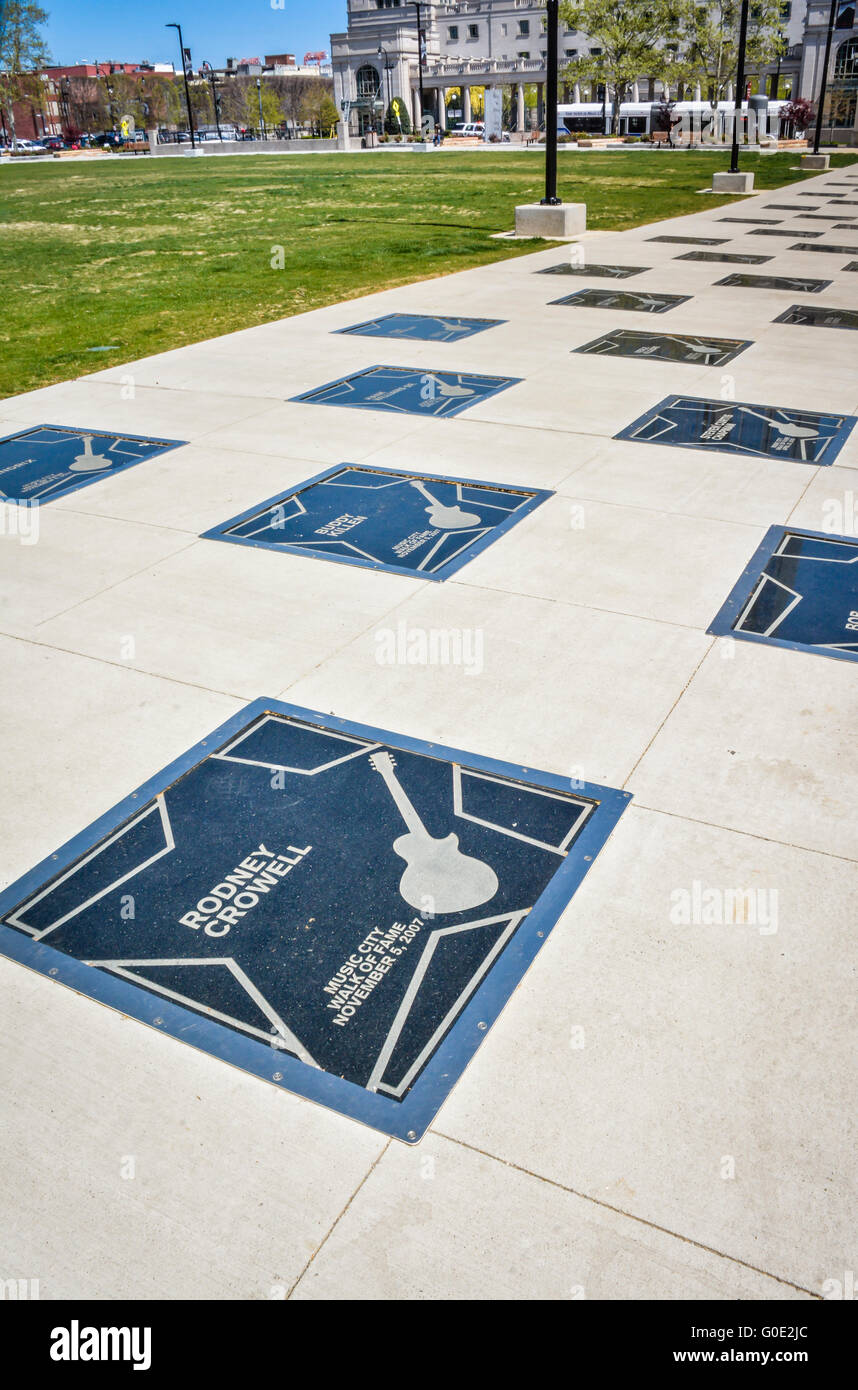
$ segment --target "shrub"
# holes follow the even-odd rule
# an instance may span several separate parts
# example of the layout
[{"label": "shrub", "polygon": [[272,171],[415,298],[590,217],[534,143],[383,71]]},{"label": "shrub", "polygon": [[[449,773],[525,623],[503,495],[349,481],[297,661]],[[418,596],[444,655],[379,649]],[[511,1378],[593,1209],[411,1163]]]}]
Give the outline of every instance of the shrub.
[{"label": "shrub", "polygon": [[410,135],[412,131],[411,121],[406,103],[400,97],[394,97],[391,101],[385,117],[384,127],[387,134],[395,136]]}]

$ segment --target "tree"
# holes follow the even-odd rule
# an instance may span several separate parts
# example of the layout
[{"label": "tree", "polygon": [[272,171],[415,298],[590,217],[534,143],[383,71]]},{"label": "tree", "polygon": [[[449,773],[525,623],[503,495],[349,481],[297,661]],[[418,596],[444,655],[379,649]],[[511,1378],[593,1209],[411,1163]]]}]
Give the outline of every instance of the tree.
[{"label": "tree", "polygon": [[35,74],[48,63],[48,53],[39,28],[48,20],[48,14],[33,0],[0,0],[0,98],[12,139],[13,148],[17,148],[14,113],[14,103],[33,94]]},{"label": "tree", "polygon": [[181,80],[157,74],[141,78],[139,95],[141,112],[141,123],[145,128],[149,129],[169,124],[177,125],[185,112],[184,103],[184,94],[181,88]]},{"label": "tree", "polygon": [[799,134],[803,134],[811,125],[815,119],[815,107],[808,99],[799,98],[791,101],[780,110],[780,119],[784,122],[792,125]]},{"label": "tree", "polygon": [[330,86],[317,79],[308,79],[311,83],[300,105],[300,119],[312,129],[313,133],[320,135],[335,128],[340,116],[330,93]]},{"label": "tree", "polygon": [[[728,83],[733,82],[737,74],[741,0],[711,0],[703,6],[699,0],[677,0],[678,65],[688,79],[700,83],[713,107],[723,98]],[[756,0],[750,10],[746,56],[746,70],[768,64],[778,54],[786,51],[786,41],[782,33],[782,0]]]},{"label": "tree", "polygon": [[106,118],[102,86],[94,77],[73,77],[66,80],[66,85],[69,133],[74,136],[81,133],[93,133],[103,129],[106,123]]},{"label": "tree", "polygon": [[385,130],[388,135],[410,135],[412,127],[407,106],[401,97],[393,97],[388,107],[385,119]]},{"label": "tree", "polygon": [[[271,90],[265,81],[258,89],[254,80],[245,90],[245,102],[244,119],[247,126],[258,129],[261,120],[266,136],[275,133],[283,118],[282,107],[275,91]],[[261,119],[260,116],[260,93],[261,95]]]},{"label": "tree", "polygon": [[[320,107],[319,118],[321,133],[327,138],[333,138],[340,119],[340,114],[331,96],[326,92],[323,96]],[[410,133],[410,121],[407,110],[403,109],[403,127],[404,133]]]},{"label": "tree", "polygon": [[620,103],[627,98],[633,83],[642,77],[661,74],[666,64],[666,42],[675,32],[678,0],[650,0],[646,3],[612,3],[608,0],[563,0],[560,6],[561,21],[568,29],[585,32],[591,42],[591,51],[570,63],[561,75],[566,82],[586,81],[603,84],[614,99],[612,130],[617,130]]},{"label": "tree", "polygon": [[[246,124],[246,100],[251,84],[248,78],[238,75],[226,77],[220,89],[220,107],[222,123],[231,124],[240,127]],[[258,110],[256,118],[258,121]]]},{"label": "tree", "polygon": [[278,92],[286,121],[295,129],[304,118],[304,113],[308,108],[311,98],[319,95],[321,83],[321,91],[331,95],[333,90],[333,83],[322,79],[297,75],[290,76],[281,75],[268,79]]}]

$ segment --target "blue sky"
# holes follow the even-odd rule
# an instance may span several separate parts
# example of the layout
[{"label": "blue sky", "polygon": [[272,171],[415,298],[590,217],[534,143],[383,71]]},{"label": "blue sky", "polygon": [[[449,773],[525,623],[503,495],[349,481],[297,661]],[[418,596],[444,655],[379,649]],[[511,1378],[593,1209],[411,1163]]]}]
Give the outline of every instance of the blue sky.
[{"label": "blue sky", "polygon": [[178,46],[175,31],[165,29],[166,22],[181,22],[186,45],[191,47],[194,63],[206,60],[221,66],[227,57],[262,56],[266,53],[295,52],[299,62],[307,51],[330,50],[329,34],[346,28],[346,0],[280,0],[283,8],[273,8],[270,0],[139,0],[119,4],[114,0],[40,0],[51,16],[45,32],[53,62],[67,65],[81,60],[178,61]]}]

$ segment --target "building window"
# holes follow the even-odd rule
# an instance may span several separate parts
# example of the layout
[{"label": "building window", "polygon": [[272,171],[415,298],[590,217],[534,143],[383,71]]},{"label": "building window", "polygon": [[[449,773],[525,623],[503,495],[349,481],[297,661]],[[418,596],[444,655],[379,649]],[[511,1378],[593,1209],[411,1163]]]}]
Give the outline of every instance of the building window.
[{"label": "building window", "polygon": [[571,60],[578,58],[578,49],[565,49],[565,55],[566,59]]},{"label": "building window", "polygon": [[517,54],[517,58],[521,60],[529,60],[531,55],[530,56],[530,51],[519,51]]},{"label": "building window", "polygon": [[527,37],[530,33],[530,24],[529,20],[519,20],[519,37]]},{"label": "building window", "polygon": [[836,57],[830,97],[830,123],[832,127],[854,128],[858,106],[858,39],[851,39],[840,44]]},{"label": "building window", "polygon": [[842,0],[838,7],[835,27],[839,29],[851,29],[855,27],[855,0]]},{"label": "building window", "polygon": [[478,39],[479,35],[479,26],[475,24],[470,24],[468,27],[468,36],[470,40]]},{"label": "building window", "polygon": [[780,17],[783,22],[786,23],[790,21],[792,13],[792,3],[785,3],[781,5],[780,12]]},{"label": "building window", "polygon": [[858,39],[852,39],[841,44],[837,51],[834,72],[835,80],[858,83]]},{"label": "building window", "polygon": [[360,99],[374,99],[379,94],[381,83],[380,76],[376,69],[370,65],[364,65],[357,71],[356,78],[357,94]]}]

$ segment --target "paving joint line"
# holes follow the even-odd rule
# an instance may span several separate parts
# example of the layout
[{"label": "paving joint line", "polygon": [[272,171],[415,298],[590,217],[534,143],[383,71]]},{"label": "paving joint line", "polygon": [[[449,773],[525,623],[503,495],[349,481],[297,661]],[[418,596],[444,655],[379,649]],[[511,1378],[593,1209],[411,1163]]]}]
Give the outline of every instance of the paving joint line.
[{"label": "paving joint line", "polygon": [[329,1228],[303,1268],[288,1290],[285,1301],[290,1300],[317,1257],[321,1252],[337,1227],[350,1208],[392,1144],[393,1140],[389,1138],[371,1164],[344,1206]]},{"label": "paving joint line", "polygon": [[[620,508],[630,511],[638,511],[658,516],[665,516],[681,518],[686,520],[747,527],[757,530],[762,538],[771,523],[760,523],[731,518],[715,517],[704,514],[683,512],[648,506],[638,503],[619,502],[611,499],[590,498],[574,493],[566,493],[560,494],[555,492],[555,496],[562,496],[570,501],[587,502],[597,505]],[[573,473],[570,477],[577,476]]]},{"label": "paving joint line", "polygon": [[670,709],[661,722],[625,779],[622,784],[622,790],[626,789],[630,780],[662,731],[699,672],[703,664],[714,648],[718,639],[713,637]]},{"label": "paving joint line", "polygon": [[[68,607],[41,620],[32,627],[34,632],[47,623],[66,616],[81,607],[112,592],[123,584],[143,575],[176,556],[184,554],[199,543],[200,538],[196,535],[184,545],[159,559],[150,561],[139,569],[118,579],[93,593],[75,602]],[[170,534],[189,535],[185,532],[174,532]]]},{"label": "paving joint line", "polygon": [[0,630],[0,639],[15,641],[45,651],[60,652],[84,661],[125,671],[143,678],[156,680],[209,694],[237,700],[245,704],[249,701],[246,695],[203,685],[173,676],[162,675],[133,665],[127,662],[115,661],[85,653],[75,649],[44,641],[37,641],[31,636]]},{"label": "paving joint line", "polygon": [[[794,514],[803,502],[812,484],[816,482],[822,470],[819,466],[813,471],[813,475],[808,480],[806,485],[802,491],[800,496],[793,505],[788,514],[784,525],[788,527]],[[837,466],[836,461],[833,466]]]},{"label": "paving joint line", "polygon": [[834,859],[839,863],[858,864],[858,856],[840,855],[832,851],[808,845],[804,845],[770,836],[765,835],[758,831],[747,830],[710,821],[684,813],[668,811],[663,808],[644,804],[635,797],[630,804],[630,808],[641,810],[732,834],[740,835],[784,848]]},{"label": "paving joint line", "polygon": [[159,522],[153,522],[115,514],[92,511],[87,511],[78,507],[63,507],[52,510],[52,515],[59,516],[69,515],[98,521],[115,522],[120,524],[144,527],[158,531],[165,531],[172,534],[188,536],[194,540],[202,539],[198,532]]},{"label": "paving joint line", "polygon": [[684,1243],[756,1273],[822,1302],[822,1295],[794,1281],[773,1273],[735,1256],[641,1216],[567,1185],[554,1178],[536,1172],[512,1161],[432,1127],[429,1133],[523,1174],[548,1185]]},{"label": "paving joint line", "polygon": [[516,590],[505,589],[484,583],[479,584],[463,578],[456,578],[448,582],[459,587],[501,595],[509,599],[520,599],[578,609],[587,612],[593,612],[645,622],[649,622],[687,632],[693,632],[703,636],[708,635],[699,628],[687,623],[680,623],[673,620],[592,605],[552,596],[526,593]]}]

